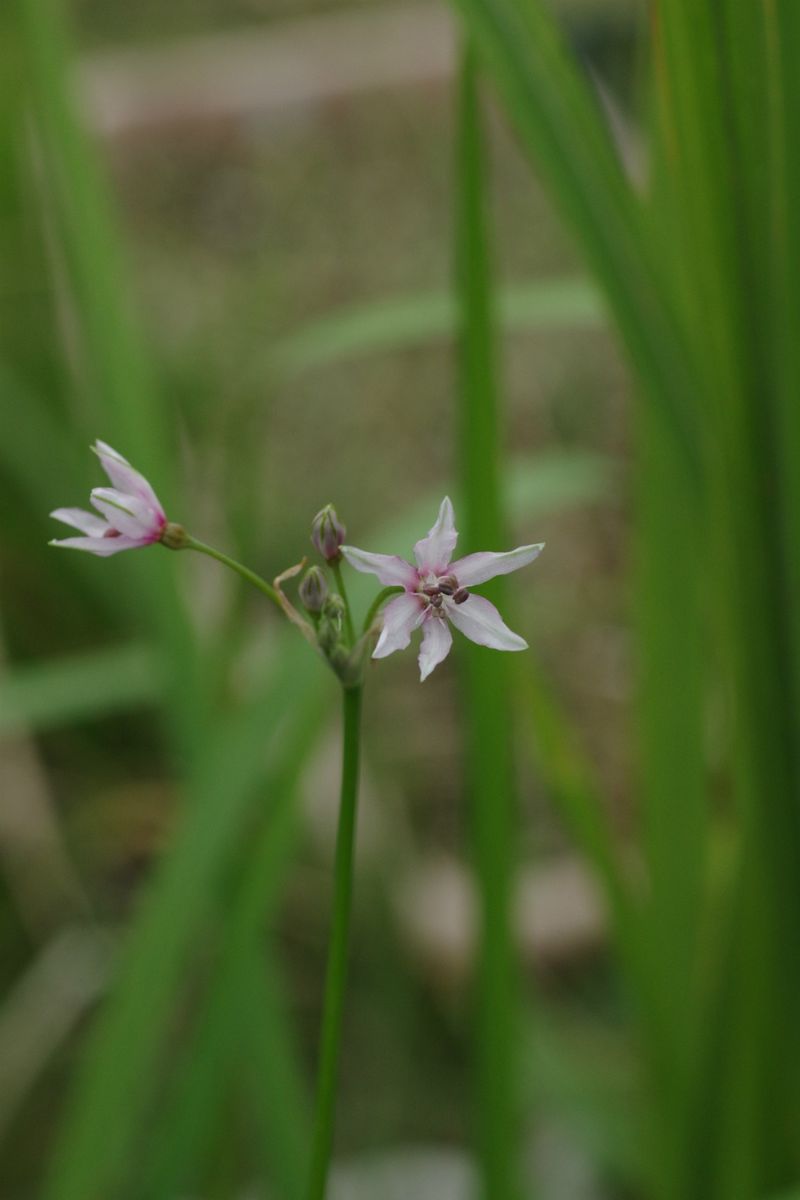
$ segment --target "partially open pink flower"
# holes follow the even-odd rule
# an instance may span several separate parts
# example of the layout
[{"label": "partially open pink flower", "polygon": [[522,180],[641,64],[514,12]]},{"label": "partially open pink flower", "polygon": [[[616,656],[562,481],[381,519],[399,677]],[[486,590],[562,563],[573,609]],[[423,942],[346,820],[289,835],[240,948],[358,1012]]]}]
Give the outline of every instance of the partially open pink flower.
[{"label": "partially open pink flower", "polygon": [[119,454],[106,444],[98,440],[93,448],[114,487],[96,488],[91,492],[91,502],[100,515],[78,508],[59,508],[49,515],[80,531],[84,536],[51,541],[51,545],[73,548],[104,556],[151,544],[161,539],[167,524],[167,519],[160,502],[148,481]]},{"label": "partially open pink flower", "polygon": [[342,546],[342,555],[356,570],[376,575],[385,586],[402,586],[405,592],[387,603],[383,611],[383,628],[372,658],[382,658],[409,645],[412,632],[422,626],[423,636],[419,657],[421,680],[425,679],[448,654],[452,644],[448,621],[476,643],[499,650],[518,651],[527,649],[527,643],[505,625],[496,607],[483,597],[473,595],[468,589],[498,575],[507,574],[532,562],[543,548],[543,543],[521,547],[506,553],[478,552],[451,563],[457,540],[451,501],[446,496],[441,505],[437,520],[425,538],[415,544],[416,567],[400,557],[369,553],[350,546]]}]

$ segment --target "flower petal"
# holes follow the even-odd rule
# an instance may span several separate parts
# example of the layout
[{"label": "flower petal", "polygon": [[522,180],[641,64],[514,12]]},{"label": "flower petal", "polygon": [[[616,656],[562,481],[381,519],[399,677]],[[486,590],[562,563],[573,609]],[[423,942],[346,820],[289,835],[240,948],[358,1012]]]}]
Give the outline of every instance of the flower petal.
[{"label": "flower petal", "polygon": [[60,540],[51,540],[49,544],[53,546],[82,550],[103,557],[107,557],[122,551],[141,547],[150,544],[150,539],[136,539],[122,535],[115,537],[77,537]]},{"label": "flower petal", "polygon": [[500,553],[488,552],[477,552],[450,564],[450,570],[462,587],[475,586],[496,576],[511,573],[531,563],[539,554],[544,547],[544,543],[519,547],[509,552]]},{"label": "flower petal", "polygon": [[420,668],[420,678],[423,682],[439,664],[448,656],[452,643],[452,636],[445,620],[431,616],[425,622],[422,642],[418,659]]},{"label": "flower petal", "polygon": [[437,519],[425,538],[415,543],[414,552],[419,569],[440,573],[447,567],[456,545],[458,535],[454,525],[454,516],[452,504],[448,496],[442,501]]},{"label": "flower petal", "polygon": [[165,520],[164,510],[150,483],[121,455],[108,445],[98,439],[92,448],[100,459],[102,465],[114,487],[121,492],[135,496],[144,502]]},{"label": "flower petal", "polygon": [[388,602],[383,610],[383,628],[372,658],[383,658],[398,650],[406,648],[410,642],[412,632],[422,623],[425,615],[425,606],[419,597],[407,593],[398,596]]},{"label": "flower petal", "polygon": [[474,642],[497,650],[516,651],[527,649],[527,643],[505,625],[496,607],[489,601],[483,597],[471,594],[468,599],[460,605],[450,602],[447,606],[447,616],[458,629]]},{"label": "flower petal", "polygon": [[418,583],[418,572],[412,565],[400,557],[370,553],[351,546],[343,545],[341,551],[347,562],[358,571],[375,574],[384,586],[401,586],[410,590],[415,589]]},{"label": "flower petal", "polygon": [[95,537],[101,537],[109,527],[107,522],[102,518],[91,512],[78,508],[60,508],[50,513],[51,517],[77,529],[83,533]]},{"label": "flower petal", "polygon": [[107,488],[94,488],[91,493],[91,502],[107,519],[110,525],[124,534],[135,539],[141,538],[152,541],[158,540],[164,525],[164,518],[153,510],[145,501],[136,496]]}]

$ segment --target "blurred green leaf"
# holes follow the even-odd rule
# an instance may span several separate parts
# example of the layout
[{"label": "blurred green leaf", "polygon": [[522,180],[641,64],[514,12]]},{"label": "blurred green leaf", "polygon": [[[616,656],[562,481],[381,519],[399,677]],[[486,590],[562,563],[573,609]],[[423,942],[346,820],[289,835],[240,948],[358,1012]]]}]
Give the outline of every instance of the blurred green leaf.
[{"label": "blurred green leaf", "polygon": [[673,278],[660,259],[659,244],[650,234],[641,202],[626,177],[590,88],[569,52],[549,7],[537,0],[452,0],[461,15],[487,73],[500,94],[510,118],[573,231],[601,287],[665,432],[678,441],[687,470],[698,486],[701,481],[698,447],[699,414],[693,402],[694,368],[678,311]]},{"label": "blurred green leaf", "polygon": [[280,995],[279,971],[263,933],[278,906],[299,833],[295,794],[297,776],[317,734],[321,707],[311,704],[311,720],[296,722],[292,743],[284,740],[276,767],[269,776],[266,789],[273,798],[273,805],[258,823],[236,872],[237,879],[229,910],[223,917],[224,942],[187,1051],[175,1069],[168,1096],[150,1140],[150,1154],[139,1183],[140,1200],[165,1200],[196,1181],[194,1177],[229,1092],[231,1080],[246,1071],[257,1120],[259,1142],[265,1144],[270,1176],[286,1200],[297,1196],[305,1176],[305,1149],[310,1126]]},{"label": "blurred green leaf", "polygon": [[[86,1047],[64,1129],[51,1160],[45,1194],[46,1200],[82,1200],[108,1194],[128,1173],[128,1156],[144,1109],[155,1087],[157,1059],[194,940],[211,905],[223,869],[229,864],[265,773],[265,762],[274,762],[277,780],[289,769],[299,770],[305,757],[298,751],[298,740],[312,735],[329,703],[329,690],[318,683],[319,664],[305,645],[282,639],[279,661],[261,698],[217,731],[207,750],[192,767],[189,803],[179,836],[154,875],[139,906],[124,949],[120,972]],[[279,784],[269,799],[278,813],[291,793]]]},{"label": "blurred green leaf", "polygon": [[593,869],[604,892],[617,940],[617,946],[634,985],[639,991],[646,986],[635,917],[635,895],[628,879],[628,872],[619,850],[608,806],[591,763],[571,722],[562,709],[533,652],[518,666],[515,682],[522,712],[527,721],[537,769],[545,784],[549,797],[562,821]]},{"label": "blurred green leaf", "polygon": [[[698,401],[708,416],[712,444],[706,459],[708,505],[703,526],[709,543],[701,545],[701,576],[711,591],[708,631],[714,638],[731,707],[729,764],[742,836],[734,960],[720,981],[715,1018],[687,1049],[695,1093],[676,1107],[693,1115],[691,1168],[697,1195],[744,1200],[798,1174],[800,1147],[786,1116],[800,1107],[800,1044],[779,1032],[791,1027],[800,1001],[800,971],[795,951],[800,900],[800,755],[798,751],[798,550],[796,532],[798,272],[789,247],[794,240],[788,185],[796,173],[798,109],[790,100],[795,72],[781,73],[785,55],[796,61],[798,27],[792,4],[742,5],[730,0],[663,0],[655,27],[665,188],[659,189],[657,213],[669,224],[674,265],[699,362]],[[677,814],[670,835],[676,876],[685,887],[685,864],[679,860]],[[752,546],[746,571],[741,566],[741,546]],[[673,1194],[685,1197],[689,1184],[679,1179]],[[727,1044],[713,1047],[722,1028]],[[688,519],[696,524],[697,508],[691,504]],[[681,641],[674,629],[674,654]],[[665,1161],[677,1158],[668,1146]],[[675,564],[664,562],[663,577]]]},{"label": "blurred green leaf", "polygon": [[163,692],[163,673],[152,645],[138,643],[45,662],[4,672],[0,677],[0,734],[12,733],[18,729],[32,729],[38,732],[59,726],[153,703],[161,699]]},{"label": "blurred green leaf", "polygon": [[[73,354],[64,356],[64,365],[78,363],[74,383],[80,385],[82,403],[72,408],[73,437],[90,442],[99,436],[113,444],[151,479],[168,512],[174,512],[175,458],[168,435],[171,410],[158,396],[148,355],[134,310],[127,265],[101,160],[80,120],[72,66],[74,55],[65,0],[15,0],[19,37],[30,94],[42,185],[38,191],[47,208],[42,220],[52,225],[61,254],[50,265],[72,302]],[[161,642],[168,698],[163,717],[181,750],[189,750],[201,727],[203,699],[192,627],[176,582],[176,563],[171,555],[152,554],[142,557],[127,586],[143,601],[146,616]]]},{"label": "blurred green leaf", "polygon": [[[510,655],[490,654],[462,638],[458,656],[463,683],[465,777],[471,834],[471,852],[477,882],[478,928],[472,1040],[474,1083],[473,1105],[482,1193],[498,1200],[514,1200],[521,1195],[521,1145],[518,1131],[521,1108],[521,1078],[517,1049],[522,1027],[522,1000],[512,933],[512,898],[517,807]],[[458,82],[454,202],[454,264],[457,304],[457,416],[456,439],[461,492],[462,554],[500,545],[505,539],[501,372],[496,343],[492,252],[489,231],[489,168],[475,49],[469,40],[463,45]],[[482,589],[490,600],[502,606],[506,581],[498,577]]]},{"label": "blurred green leaf", "polygon": [[302,1073],[296,1033],[277,957],[268,949],[259,953],[257,947],[245,963],[239,1000],[243,1005],[243,1025],[248,1034],[244,1043],[239,1045],[239,1069],[245,1073],[245,1094],[252,1100],[253,1125],[259,1148],[264,1178],[285,1200],[300,1200],[306,1183],[308,1152],[311,1135],[310,1103]]},{"label": "blurred green leaf", "polygon": [[[581,505],[601,503],[613,496],[617,473],[613,460],[600,454],[583,451],[544,451],[526,458],[511,458],[503,474],[502,486],[505,494],[505,505],[511,518],[518,524],[527,523],[561,510]],[[535,537],[535,530],[528,530],[527,536]]]},{"label": "blurred green leaf", "polygon": [[643,1184],[645,1155],[635,1123],[630,1120],[631,1108],[641,1101],[641,1083],[624,1034],[615,1034],[603,1027],[577,1021],[555,1008],[541,1004],[525,1033],[523,1044],[529,1067],[527,1077],[531,1103],[552,1118],[563,1120],[579,1144],[585,1147],[602,1171],[637,1192]]},{"label": "blurred green leaf", "polygon": [[[648,883],[642,914],[642,944],[649,987],[641,1016],[647,1032],[644,1049],[658,1102],[655,1137],[661,1144],[660,1158],[653,1149],[650,1168],[663,1180],[672,1179],[671,1194],[682,1197],[688,1186],[685,1176],[689,1080],[694,1070],[691,1031],[700,993],[699,935],[705,899],[709,819],[706,772],[705,731],[707,644],[702,621],[707,564],[703,560],[695,499],[670,441],[662,437],[649,412],[639,412],[636,489],[635,609],[640,639],[636,680],[636,729],[642,750],[640,766],[642,843]],[[684,981],[680,990],[671,985],[677,977]]]},{"label": "blurred green leaf", "polygon": [[[382,300],[334,312],[311,323],[288,337],[272,351],[270,362],[289,375],[331,364],[347,358],[356,358],[375,353],[400,350],[454,337],[457,325],[457,299],[449,293],[423,294]],[[529,331],[604,327],[606,314],[599,291],[586,279],[566,277],[538,280],[505,288],[498,293],[498,320],[509,331]]]}]

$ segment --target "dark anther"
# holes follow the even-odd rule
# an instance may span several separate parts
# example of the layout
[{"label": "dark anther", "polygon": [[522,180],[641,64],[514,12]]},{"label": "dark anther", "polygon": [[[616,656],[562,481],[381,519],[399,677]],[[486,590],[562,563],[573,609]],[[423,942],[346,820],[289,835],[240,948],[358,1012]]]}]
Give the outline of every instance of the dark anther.
[{"label": "dark anther", "polygon": [[439,579],[439,590],[445,595],[452,596],[458,587],[458,583],[456,579],[452,574]]},{"label": "dark anther", "polygon": [[424,594],[429,597],[433,598],[439,596],[440,592],[440,588],[436,586],[427,586],[422,589]]},{"label": "dark anther", "polygon": [[455,603],[459,605],[464,603],[468,599],[470,594],[468,590],[462,587],[456,591],[453,597]]},{"label": "dark anther", "polygon": [[442,607],[443,601],[443,597],[440,593],[432,596],[430,602],[434,608],[439,609]]}]

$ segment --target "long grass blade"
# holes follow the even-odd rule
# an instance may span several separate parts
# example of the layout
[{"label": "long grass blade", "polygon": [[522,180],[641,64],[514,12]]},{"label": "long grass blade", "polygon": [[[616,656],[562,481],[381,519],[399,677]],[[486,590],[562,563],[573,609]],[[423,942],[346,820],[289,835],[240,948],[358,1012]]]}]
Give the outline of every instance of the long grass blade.
[{"label": "long grass blade", "polygon": [[[637,725],[641,750],[639,769],[644,860],[647,872],[647,894],[641,918],[641,946],[647,957],[643,965],[649,979],[648,1004],[642,1009],[645,1053],[655,1107],[651,1117],[649,1164],[653,1194],[675,1198],[689,1195],[686,1178],[688,1093],[693,1064],[689,1058],[691,1021],[700,993],[698,966],[699,936],[704,906],[708,832],[704,736],[706,683],[699,545],[695,506],[670,442],[662,438],[647,412],[639,413],[641,457],[637,474],[636,577],[637,657]],[[674,988],[674,979],[682,979],[682,988]]]},{"label": "long grass blade", "polygon": [[[519,1157],[520,1086],[515,1048],[520,1031],[521,1012],[511,933],[511,893],[513,874],[514,783],[510,665],[505,656],[468,645],[463,655],[467,754],[467,783],[472,817],[474,853],[478,878],[480,919],[475,1028],[476,1118],[483,1195],[494,1200],[510,1200],[520,1194]],[[464,50],[459,83],[459,120],[456,197],[456,272],[459,313],[458,338],[459,372],[459,448],[465,549],[504,544],[500,471],[502,448],[493,329],[492,295],[487,227],[487,178],[475,53],[468,47]],[[491,600],[497,601],[501,587],[491,588]]]},{"label": "long grass blade", "polygon": [[154,703],[160,700],[162,694],[160,666],[152,647],[146,644],[132,644],[17,669],[0,677],[0,733],[7,734],[16,730],[30,728],[41,731],[73,722]]},{"label": "long grass blade", "polygon": [[565,47],[551,14],[539,0],[453,0],[522,140],[554,194],[606,296],[625,343],[668,436],[676,438],[693,482],[700,487],[701,469],[698,452],[702,442],[702,416],[692,402],[694,366],[679,318],[672,282],[647,234],[642,206],[623,173],[596,104]]},{"label": "long grass blade", "polygon": [[[175,475],[166,418],[169,410],[159,401],[146,352],[130,304],[131,289],[105,181],[95,153],[80,122],[72,86],[72,48],[62,0],[15,0],[25,67],[30,83],[35,128],[51,211],[46,215],[53,222],[66,265],[65,280],[73,303],[79,340],[84,405],[76,406],[71,417],[87,442],[100,435],[114,444],[152,479],[169,513],[174,514]],[[202,707],[192,633],[180,596],[170,555],[150,554],[133,574],[129,586],[144,597],[148,618],[162,640],[169,702],[164,713],[180,746],[187,750],[197,733]]]},{"label": "long grass blade", "polygon": [[[719,1196],[738,1200],[776,1185],[789,1174],[793,1156],[783,1136],[781,1113],[796,1102],[786,1092],[790,1077],[775,1040],[800,996],[792,952],[800,909],[800,815],[797,809],[798,761],[793,722],[796,677],[793,665],[795,620],[785,584],[795,568],[787,566],[780,490],[775,487],[785,455],[774,397],[770,239],[767,220],[782,201],[779,191],[771,201],[766,188],[767,175],[755,164],[778,105],[768,83],[769,31],[763,23],[769,8],[665,0],[658,9],[657,35],[676,219],[673,225],[684,245],[685,296],[692,327],[703,344],[702,384],[714,426],[714,454],[709,457],[709,527],[714,529],[715,580],[722,619],[722,650],[733,697],[735,778],[742,825],[743,878],[746,896],[739,937],[741,988],[729,1001],[740,1010],[728,1058],[734,1067],[720,1096],[719,1163],[713,1179]],[[742,571],[739,552],[743,543],[755,546],[749,571]]]}]

